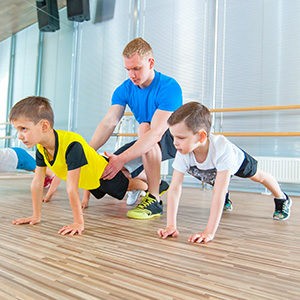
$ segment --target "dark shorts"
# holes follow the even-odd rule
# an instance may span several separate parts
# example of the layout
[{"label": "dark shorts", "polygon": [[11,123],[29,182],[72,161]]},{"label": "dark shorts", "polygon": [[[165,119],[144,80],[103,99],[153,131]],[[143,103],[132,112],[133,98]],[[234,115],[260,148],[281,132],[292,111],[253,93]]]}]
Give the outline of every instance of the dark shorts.
[{"label": "dark shorts", "polygon": [[127,177],[120,171],[119,171],[116,176],[112,179],[110,180],[106,180],[100,179],[100,186],[96,189],[90,190],[90,191],[93,195],[95,198],[99,199],[103,197],[107,194],[111,196],[120,200],[124,198],[126,192],[127,192],[129,181]]},{"label": "dark shorts", "polygon": [[[161,141],[158,143],[161,149],[162,153],[162,161],[171,159],[175,157],[176,153],[176,149],[173,143],[173,138],[169,130],[169,128],[163,135]],[[136,140],[131,142],[124,145],[113,153],[117,155],[125,151],[133,145],[136,141]],[[137,176],[142,172],[144,168],[142,164],[140,167],[139,167],[131,173],[132,178],[136,177]]]},{"label": "dark shorts", "polygon": [[234,174],[235,176],[243,178],[247,178],[251,177],[255,175],[257,171],[257,162],[254,158],[244,151],[242,150],[244,152],[245,156],[244,160],[241,166],[238,171]]}]

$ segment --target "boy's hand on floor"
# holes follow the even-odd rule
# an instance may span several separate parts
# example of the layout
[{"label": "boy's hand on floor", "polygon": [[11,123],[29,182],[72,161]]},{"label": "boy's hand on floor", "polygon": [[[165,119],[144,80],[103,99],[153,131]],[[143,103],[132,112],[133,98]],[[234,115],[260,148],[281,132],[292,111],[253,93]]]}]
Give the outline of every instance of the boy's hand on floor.
[{"label": "boy's hand on floor", "polygon": [[81,208],[83,209],[87,208],[89,203],[89,199],[84,198],[81,203]]},{"label": "boy's hand on floor", "polygon": [[12,221],[13,224],[16,225],[27,224],[34,225],[40,223],[41,219],[39,218],[37,218],[32,216],[30,217],[24,218],[20,218]]},{"label": "boy's hand on floor", "polygon": [[161,238],[166,239],[168,237],[177,237],[179,235],[179,231],[173,226],[168,226],[164,229],[158,229],[157,233]]},{"label": "boy's hand on floor", "polygon": [[195,243],[206,243],[212,240],[213,240],[214,236],[213,234],[207,233],[205,231],[203,232],[199,232],[194,234],[189,237],[188,242]]},{"label": "boy's hand on floor", "polygon": [[84,230],[84,224],[72,223],[74,224],[67,225],[62,227],[58,232],[59,234],[64,235],[68,234],[73,236],[74,235],[76,234],[81,235]]}]

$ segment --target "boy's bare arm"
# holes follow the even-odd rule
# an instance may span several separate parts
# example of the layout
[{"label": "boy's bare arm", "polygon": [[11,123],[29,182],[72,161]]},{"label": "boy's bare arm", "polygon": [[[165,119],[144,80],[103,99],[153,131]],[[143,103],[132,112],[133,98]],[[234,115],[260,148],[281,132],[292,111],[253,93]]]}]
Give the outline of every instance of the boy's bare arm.
[{"label": "boy's bare arm", "polygon": [[226,192],[227,193],[230,180],[230,172],[227,170],[218,172],[216,178],[213,193],[209,217],[207,225],[204,231],[196,233],[190,236],[188,240],[189,242],[198,243],[206,243],[212,240],[214,237],[220,222],[223,210]]},{"label": "boy's bare arm", "polygon": [[165,229],[159,229],[157,232],[159,236],[160,237],[164,239],[170,236],[174,237],[178,236],[179,233],[177,229],[177,216],[179,201],[181,196],[182,190],[182,183],[184,178],[184,174],[176,170],[173,171],[172,180],[170,186],[168,190],[167,201],[167,225]]},{"label": "boy's bare arm", "polygon": [[58,186],[59,186],[60,182],[60,178],[59,178],[56,176],[55,175],[48,190],[46,194],[43,198],[43,202],[49,202],[51,199],[53,195],[56,191]]},{"label": "boy's bare arm", "polygon": [[80,173],[80,168],[79,168],[69,171],[68,170],[67,181],[67,192],[69,199],[69,200],[73,215],[73,223],[62,227],[58,232],[58,233],[63,235],[70,234],[70,235],[79,234],[79,235],[83,232],[84,228],[84,220],[81,205],[78,186]]},{"label": "boy's bare arm", "polygon": [[81,202],[81,206],[83,210],[84,209],[88,207],[90,196],[90,191],[86,190],[84,190],[83,194],[83,198]]},{"label": "boy's bare arm", "polygon": [[33,215],[29,217],[16,219],[12,223],[17,225],[24,224],[29,224],[33,225],[39,223],[41,220],[41,211],[43,192],[43,185],[45,176],[46,168],[47,167],[37,167],[35,171],[33,179],[31,185],[31,192],[33,211]]}]

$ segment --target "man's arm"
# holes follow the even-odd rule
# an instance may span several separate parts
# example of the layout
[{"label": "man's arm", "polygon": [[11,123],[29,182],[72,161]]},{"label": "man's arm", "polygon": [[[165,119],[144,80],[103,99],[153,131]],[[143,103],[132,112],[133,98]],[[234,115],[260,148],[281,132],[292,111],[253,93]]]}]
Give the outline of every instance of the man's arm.
[{"label": "man's arm", "polygon": [[120,105],[112,105],[109,109],[105,116],[102,120],[97,127],[89,144],[96,150],[97,150],[106,143],[106,142],[110,137],[112,134],[114,130],[124,113],[125,107]]},{"label": "man's arm", "polygon": [[153,116],[151,123],[150,130],[138,138],[138,139],[132,146],[122,153],[118,155],[111,155],[109,162],[103,174],[103,179],[111,179],[115,176],[117,172],[121,170],[124,164],[136,158],[141,156],[149,151],[154,145],[160,141],[164,133],[168,128],[167,121],[172,112],[160,110],[158,109]]}]

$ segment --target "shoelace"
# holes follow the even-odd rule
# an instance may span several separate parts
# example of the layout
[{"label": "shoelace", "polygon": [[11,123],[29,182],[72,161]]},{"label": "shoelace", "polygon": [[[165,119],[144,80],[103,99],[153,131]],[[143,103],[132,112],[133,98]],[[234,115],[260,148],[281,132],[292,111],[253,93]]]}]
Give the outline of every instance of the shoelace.
[{"label": "shoelace", "polygon": [[143,197],[143,199],[142,199],[140,204],[136,207],[140,209],[145,209],[147,207],[151,204],[157,201],[156,200],[156,199],[151,198],[146,196],[147,197]]},{"label": "shoelace", "polygon": [[289,203],[288,199],[283,203],[282,208],[283,211],[288,211],[289,207]]}]

